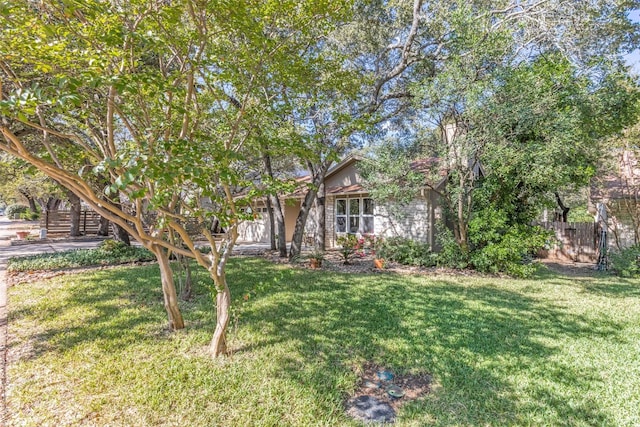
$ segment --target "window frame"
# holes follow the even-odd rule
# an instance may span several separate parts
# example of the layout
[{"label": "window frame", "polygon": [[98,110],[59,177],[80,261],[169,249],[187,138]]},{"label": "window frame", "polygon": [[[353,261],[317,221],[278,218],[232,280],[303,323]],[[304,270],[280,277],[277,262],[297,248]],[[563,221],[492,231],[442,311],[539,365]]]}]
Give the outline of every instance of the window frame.
[{"label": "window frame", "polygon": [[[340,235],[353,234],[374,234],[375,230],[375,201],[370,197],[365,197],[361,196],[355,197],[344,196],[342,197],[336,197],[334,205],[335,210],[334,219],[334,229],[336,234]],[[363,230],[365,218],[367,219],[371,218],[371,231],[365,233]],[[357,201],[358,205],[358,214],[351,214],[352,201]],[[352,218],[356,218],[358,226],[358,230],[352,233],[351,229]],[[344,219],[345,229],[344,231],[340,231],[338,225],[338,219],[340,218]],[[365,213],[365,200],[370,200],[371,208],[371,213]],[[339,213],[338,205],[342,201],[344,201],[344,213]]]}]

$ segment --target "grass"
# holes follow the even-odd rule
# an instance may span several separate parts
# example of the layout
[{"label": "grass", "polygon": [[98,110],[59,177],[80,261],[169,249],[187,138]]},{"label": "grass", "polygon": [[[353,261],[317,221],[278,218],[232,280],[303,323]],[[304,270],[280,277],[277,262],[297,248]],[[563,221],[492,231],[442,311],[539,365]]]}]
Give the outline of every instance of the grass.
[{"label": "grass", "polygon": [[88,249],[78,249],[52,253],[34,255],[9,259],[7,265],[7,271],[12,272],[17,272],[85,267],[89,266],[112,265],[136,262],[141,262],[155,260],[155,256],[149,251],[143,248],[131,246],[114,250],[106,250],[102,248]]},{"label": "grass", "polygon": [[215,322],[204,273],[198,274],[195,299],[182,305],[188,328],[178,333],[167,333],[156,266],[128,267],[56,278],[50,281],[21,285],[10,290],[10,306],[9,425],[46,426],[74,425],[189,426],[219,425],[292,426],[359,426],[343,414],[343,400],[358,384],[354,370],[369,360],[399,372],[431,372],[435,380],[434,391],[424,399],[407,404],[399,411],[398,426],[606,426],[640,426],[640,281],[605,277],[562,277],[547,272],[532,280],[446,276],[418,277],[388,274],[354,275],[304,270],[270,264],[260,259],[244,258],[231,263],[228,276],[233,292],[233,318],[230,336],[231,356],[211,361],[205,353]]}]

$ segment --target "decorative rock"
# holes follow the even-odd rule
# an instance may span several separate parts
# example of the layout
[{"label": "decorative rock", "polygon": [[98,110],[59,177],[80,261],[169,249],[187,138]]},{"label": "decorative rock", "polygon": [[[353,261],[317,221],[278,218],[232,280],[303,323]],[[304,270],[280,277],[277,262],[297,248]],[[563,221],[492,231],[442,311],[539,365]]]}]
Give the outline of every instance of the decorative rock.
[{"label": "decorative rock", "polygon": [[365,388],[372,389],[379,388],[380,386],[380,384],[372,381],[367,380],[365,381],[364,381],[363,385]]},{"label": "decorative rock", "polygon": [[394,374],[392,372],[385,370],[379,370],[376,375],[379,379],[383,381],[390,381],[394,378]]},{"label": "decorative rock", "polygon": [[385,402],[383,402],[372,396],[364,395],[355,398],[350,401],[347,413],[354,418],[363,421],[368,421],[384,423],[390,423],[394,422],[396,413],[392,406]]},{"label": "decorative rock", "polygon": [[404,390],[400,387],[396,385],[392,385],[386,389],[388,395],[392,397],[397,399],[402,398],[405,394]]}]

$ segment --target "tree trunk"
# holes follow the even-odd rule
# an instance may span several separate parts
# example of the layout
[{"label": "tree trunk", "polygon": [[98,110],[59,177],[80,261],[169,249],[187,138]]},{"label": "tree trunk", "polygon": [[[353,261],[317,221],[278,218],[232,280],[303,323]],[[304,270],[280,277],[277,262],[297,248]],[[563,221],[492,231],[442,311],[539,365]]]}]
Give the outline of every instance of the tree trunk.
[{"label": "tree trunk", "polygon": [[49,212],[58,210],[59,206],[60,205],[62,201],[57,198],[51,197],[47,200],[46,205],[44,210],[50,211]]},{"label": "tree trunk", "polygon": [[36,200],[32,197],[26,191],[18,190],[27,201],[29,206],[29,210],[32,212],[37,212],[37,207]]},{"label": "tree trunk", "polygon": [[[301,251],[303,235],[306,223],[310,209],[316,198],[317,190],[323,182],[326,172],[331,164],[331,161],[325,161],[317,168],[315,168],[310,165],[310,169],[313,177],[313,181],[307,192],[303,201],[301,204],[300,211],[296,220],[295,227],[289,254],[289,259],[299,256]],[[314,174],[314,168],[316,171]]]},{"label": "tree trunk", "polygon": [[114,240],[122,242],[129,246],[131,245],[129,233],[119,225],[115,223],[112,223],[112,229],[114,236]]},{"label": "tree trunk", "polygon": [[70,205],[70,236],[73,237],[81,236],[80,224],[81,218],[81,202],[79,197],[73,193],[69,191],[68,194],[68,198]]},{"label": "tree trunk", "polygon": [[110,221],[104,217],[100,217],[99,226],[97,233],[98,236],[108,236],[109,233]]},{"label": "tree trunk", "polygon": [[326,223],[325,212],[325,186],[324,181],[319,185],[318,191],[315,202],[315,206],[317,218],[316,217],[317,225],[315,239],[315,249],[319,251],[323,251],[326,249],[325,234]]},{"label": "tree trunk", "polygon": [[216,309],[217,319],[216,326],[213,337],[210,344],[210,351],[213,356],[216,357],[226,353],[227,349],[226,344],[226,332],[230,317],[230,308],[231,296],[229,288],[226,282],[226,278],[223,276],[218,280],[222,283],[216,283],[217,294],[216,295]]},{"label": "tree trunk", "polygon": [[173,277],[173,274],[168,256],[165,249],[154,245],[151,249],[157,259],[160,270],[165,309],[167,312],[170,330],[176,330],[183,329],[185,325],[178,304],[178,298]]},{"label": "tree trunk", "polygon": [[561,213],[557,219],[564,223],[568,222],[568,214],[571,208],[565,206],[558,192],[555,192],[554,194],[558,205],[562,212]]},{"label": "tree trunk", "polygon": [[271,199],[271,204],[272,204],[275,222],[275,227],[277,238],[277,247],[279,251],[279,256],[283,258],[287,257],[286,235],[285,222],[281,204],[279,198],[276,196],[269,196]]},{"label": "tree trunk", "polygon": [[181,271],[184,275],[184,283],[181,289],[180,296],[183,301],[187,301],[191,299],[193,292],[191,270],[188,258],[182,255],[177,255],[178,262],[181,268]]},{"label": "tree trunk", "polygon": [[270,197],[266,197],[266,203],[269,222],[269,228],[270,232],[269,234],[270,250],[274,251],[277,249],[276,234],[275,235],[276,227],[274,216],[273,208],[272,206]]},{"label": "tree trunk", "polygon": [[[277,233],[277,243],[273,237],[272,241],[272,249],[276,249],[273,246],[275,244],[279,251],[279,256],[284,259],[287,255],[285,222],[281,204],[277,195],[269,195],[267,201],[271,224],[271,234]],[[268,151],[268,147],[265,147],[265,153],[263,157],[264,166],[268,176],[273,180],[274,176],[271,161],[271,157]]]},{"label": "tree trunk", "polygon": [[[126,230],[116,223],[112,222],[112,229],[114,240],[122,242],[128,246],[131,245],[129,233]],[[113,203],[119,210],[122,210],[122,207],[120,203]]]}]

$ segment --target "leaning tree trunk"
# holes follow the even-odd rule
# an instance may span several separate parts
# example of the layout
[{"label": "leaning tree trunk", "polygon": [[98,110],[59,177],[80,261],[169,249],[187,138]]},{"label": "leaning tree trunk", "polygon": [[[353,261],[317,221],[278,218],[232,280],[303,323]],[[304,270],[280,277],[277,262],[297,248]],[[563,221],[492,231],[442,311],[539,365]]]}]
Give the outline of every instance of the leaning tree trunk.
[{"label": "leaning tree trunk", "polygon": [[230,315],[231,294],[224,275],[216,280],[220,283],[216,283],[216,316],[217,314],[216,326],[213,337],[210,344],[210,351],[212,356],[216,357],[226,353],[227,349],[226,342],[226,331],[229,323]]},{"label": "leaning tree trunk", "polygon": [[26,199],[27,199],[29,206],[29,210],[32,212],[37,212],[37,208],[36,201],[28,192],[20,190],[18,190],[22,195]]},{"label": "leaning tree trunk", "polygon": [[178,298],[169,258],[165,250],[161,247],[154,245],[150,249],[156,257],[159,265],[160,270],[165,310],[167,311],[170,330],[176,330],[183,329],[185,326],[183,318],[178,305]]},{"label": "leaning tree trunk", "polygon": [[81,202],[79,197],[72,192],[68,192],[68,199],[70,203],[70,233],[69,233],[71,237],[76,237],[81,235],[80,225],[81,215]]},{"label": "leaning tree trunk", "polygon": [[122,242],[129,246],[131,245],[130,238],[130,237],[127,231],[118,224],[116,223],[112,223],[112,229],[114,236],[114,240]]},{"label": "leaning tree trunk", "polygon": [[301,205],[299,213],[296,219],[295,227],[288,259],[292,259],[300,255],[302,245],[302,241],[306,223],[310,210],[316,198],[317,190],[323,182],[327,171],[332,162],[328,160],[324,160],[318,167],[315,167],[311,164],[309,164],[309,169],[312,173],[313,179],[312,186],[309,187]]}]

